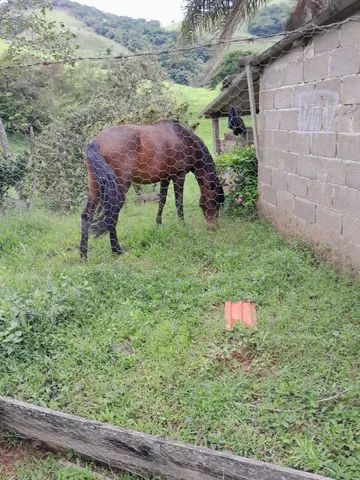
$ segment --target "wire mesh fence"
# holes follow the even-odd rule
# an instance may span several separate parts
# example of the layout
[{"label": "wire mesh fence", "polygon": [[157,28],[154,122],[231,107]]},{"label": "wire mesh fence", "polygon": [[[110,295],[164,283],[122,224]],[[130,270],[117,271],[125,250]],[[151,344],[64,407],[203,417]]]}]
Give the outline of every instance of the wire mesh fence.
[{"label": "wire mesh fence", "polygon": [[[87,259],[89,234],[108,235],[112,252],[121,255],[128,246],[118,239],[116,227],[120,216],[129,214],[124,207],[126,202],[136,206],[130,213],[135,216],[146,202],[153,202],[153,223],[161,224],[169,187],[173,185],[175,209],[180,222],[187,221],[187,211],[197,227],[200,212],[208,228],[216,229],[223,214],[254,215],[257,203],[261,212],[282,228],[290,228],[333,244],[334,235],[343,236],[348,255],[356,261],[360,250],[354,229],[345,222],[359,217],[359,111],[360,17],[356,16],[333,24],[320,26],[310,25],[277,37],[268,48],[253,46],[264,43],[264,39],[235,39],[228,43],[246,45],[251,54],[238,59],[236,71],[226,76],[199,104],[196,89],[190,98],[171,85],[158,61],[159,55],[167,55],[168,51],[122,55],[112,58],[74,58],[52,61],[44,60],[0,67],[0,141],[2,149],[0,160],[0,193],[1,211],[11,216],[15,211],[30,212],[46,209],[60,216],[79,215],[80,258]],[[221,478],[243,478],[229,469]],[[180,54],[197,47],[176,49],[173,53]],[[162,478],[179,478],[168,472]],[[185,180],[190,185],[184,197]],[[217,47],[213,42],[200,47]],[[139,456],[146,456],[146,451],[138,451]],[[144,479],[152,472],[144,471]]]}]

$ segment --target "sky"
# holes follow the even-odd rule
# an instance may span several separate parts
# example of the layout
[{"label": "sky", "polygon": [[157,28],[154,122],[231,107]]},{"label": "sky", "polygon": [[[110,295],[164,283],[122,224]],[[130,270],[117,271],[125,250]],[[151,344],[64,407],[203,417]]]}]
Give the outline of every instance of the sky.
[{"label": "sky", "polygon": [[178,22],[181,21],[183,16],[182,9],[183,0],[75,0],[79,3],[95,7],[106,12],[124,16],[129,16],[135,18],[144,18],[148,20],[159,20],[163,26],[171,25],[172,21]]}]

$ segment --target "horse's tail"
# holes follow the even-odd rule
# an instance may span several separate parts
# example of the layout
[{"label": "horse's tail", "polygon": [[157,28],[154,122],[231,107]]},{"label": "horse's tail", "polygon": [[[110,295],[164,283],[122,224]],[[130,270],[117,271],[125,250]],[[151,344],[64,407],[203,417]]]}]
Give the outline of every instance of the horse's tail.
[{"label": "horse's tail", "polygon": [[99,199],[99,203],[90,229],[95,237],[99,236],[109,231],[115,229],[117,223],[120,210],[121,197],[119,185],[114,171],[111,166],[107,164],[96,141],[92,140],[88,146],[86,152],[89,167],[95,178],[97,184]]}]

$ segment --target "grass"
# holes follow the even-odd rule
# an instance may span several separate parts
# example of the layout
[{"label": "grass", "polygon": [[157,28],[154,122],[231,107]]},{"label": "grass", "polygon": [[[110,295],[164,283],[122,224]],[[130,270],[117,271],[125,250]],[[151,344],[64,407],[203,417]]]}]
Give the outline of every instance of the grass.
[{"label": "grass", "polygon": [[[58,216],[39,211],[24,215],[13,214],[0,218],[0,393],[64,411],[142,431],[267,461],[321,473],[339,480],[359,478],[360,470],[356,454],[359,439],[358,366],[360,282],[349,274],[338,275],[333,267],[323,262],[308,249],[295,243],[285,244],[268,224],[260,220],[250,221],[223,216],[218,232],[207,232],[198,205],[197,187],[191,176],[186,183],[185,201],[186,225],[180,225],[175,218],[173,205],[167,205],[163,228],[154,227],[155,205],[139,205],[129,201],[121,216],[118,232],[127,253],[118,258],[111,256],[107,238],[91,242],[89,262],[84,265],[78,259],[79,216]],[[224,331],[223,306],[225,300],[251,300],[257,304],[258,328],[252,332],[239,328],[231,334]],[[340,392],[344,392],[337,399],[325,400]]]},{"label": "grass", "polygon": [[2,55],[7,49],[8,44],[7,43],[6,41],[0,38],[0,55]]}]

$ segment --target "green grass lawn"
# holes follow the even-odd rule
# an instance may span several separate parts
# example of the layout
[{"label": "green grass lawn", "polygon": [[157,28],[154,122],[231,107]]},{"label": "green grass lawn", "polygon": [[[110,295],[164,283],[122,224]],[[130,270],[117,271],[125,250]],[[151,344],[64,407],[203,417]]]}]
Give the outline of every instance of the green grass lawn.
[{"label": "green grass lawn", "polygon": [[[337,479],[360,478],[360,469],[356,454],[359,437],[358,368],[360,281],[349,274],[340,275],[308,249],[294,243],[286,245],[267,223],[261,220],[251,222],[222,215],[219,231],[207,232],[198,205],[198,192],[193,177],[186,182],[185,202],[186,224],[181,226],[175,218],[173,200],[166,208],[163,228],[154,227],[156,205],[128,203],[121,216],[117,232],[127,252],[122,258],[111,256],[107,238],[91,241],[88,264],[80,264],[78,254],[79,216],[58,216],[39,211],[28,214],[10,214],[0,219],[0,393],[37,404],[130,428],[258,459],[321,473]],[[257,304],[258,326],[254,331],[238,328],[232,334],[224,331],[223,306],[226,300],[250,300]],[[337,399],[328,399],[344,391]]]}]

